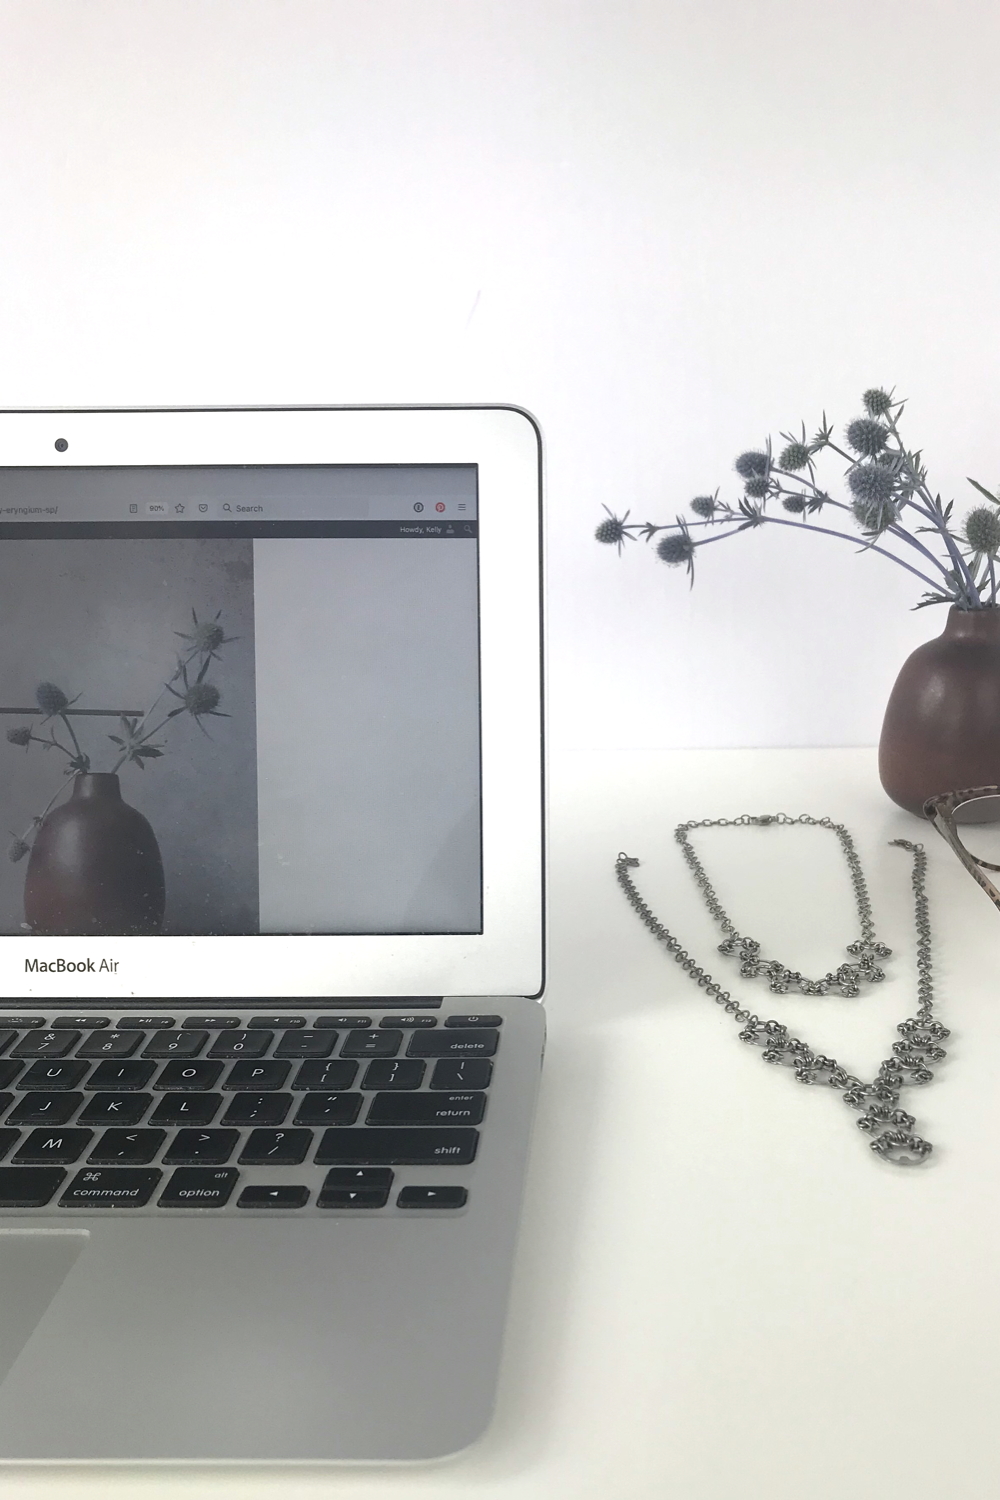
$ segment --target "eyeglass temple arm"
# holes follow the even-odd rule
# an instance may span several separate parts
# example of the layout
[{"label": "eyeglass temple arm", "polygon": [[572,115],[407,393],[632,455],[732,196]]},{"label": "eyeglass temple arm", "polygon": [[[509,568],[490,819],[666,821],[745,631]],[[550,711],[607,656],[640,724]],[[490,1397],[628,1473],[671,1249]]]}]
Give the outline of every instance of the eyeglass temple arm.
[{"label": "eyeglass temple arm", "polygon": [[1000,787],[993,786],[971,789],[958,793],[952,793],[930,799],[924,805],[924,814],[957,855],[961,862],[989,897],[996,907],[1000,910],[1000,892],[985,873],[985,868],[997,871],[1000,867],[979,859],[966,849],[956,831],[953,819],[954,810],[963,803],[978,797],[991,796],[1000,796]]}]

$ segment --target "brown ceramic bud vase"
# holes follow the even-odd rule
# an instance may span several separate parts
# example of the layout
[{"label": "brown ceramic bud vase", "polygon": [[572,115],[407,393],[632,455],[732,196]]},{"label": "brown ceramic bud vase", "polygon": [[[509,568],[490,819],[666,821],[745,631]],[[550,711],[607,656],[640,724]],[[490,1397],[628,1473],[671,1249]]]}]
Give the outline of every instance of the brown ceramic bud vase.
[{"label": "brown ceramic bud vase", "polygon": [[914,650],[899,674],[887,706],[879,748],[879,770],[883,788],[894,801],[921,817],[925,800],[932,796],[969,787],[1000,784],[1000,608],[965,611],[952,607],[943,634]]},{"label": "brown ceramic bud vase", "polygon": [[122,800],[118,776],[110,773],[76,775],[69,800],[54,808],[45,818],[35,837],[26,875],[25,916],[32,933],[43,935],[124,935],[157,933],[162,925],[165,903],[165,885],[161,856],[153,830],[145,818]]}]

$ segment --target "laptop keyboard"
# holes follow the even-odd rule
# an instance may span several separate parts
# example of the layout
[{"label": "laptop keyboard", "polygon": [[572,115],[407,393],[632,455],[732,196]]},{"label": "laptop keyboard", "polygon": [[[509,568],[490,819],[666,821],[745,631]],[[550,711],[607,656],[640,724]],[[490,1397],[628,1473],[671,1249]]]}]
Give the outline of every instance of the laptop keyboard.
[{"label": "laptop keyboard", "polygon": [[411,1014],[381,1016],[344,1014],[86,1016],[31,1014],[0,1016],[0,1210],[216,1210],[230,1208],[268,1213],[312,1209],[349,1213],[387,1210],[454,1212],[467,1204],[471,1171],[487,1106],[503,1019],[499,1014]]}]

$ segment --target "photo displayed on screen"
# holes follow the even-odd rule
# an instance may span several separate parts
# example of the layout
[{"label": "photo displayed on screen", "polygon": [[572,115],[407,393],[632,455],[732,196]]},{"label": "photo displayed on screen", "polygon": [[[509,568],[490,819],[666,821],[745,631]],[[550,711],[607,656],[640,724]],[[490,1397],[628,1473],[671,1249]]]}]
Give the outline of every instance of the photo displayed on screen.
[{"label": "photo displayed on screen", "polygon": [[0,935],[471,934],[482,930],[476,467],[450,465],[385,467],[0,468],[0,807],[9,845],[0,866]]}]

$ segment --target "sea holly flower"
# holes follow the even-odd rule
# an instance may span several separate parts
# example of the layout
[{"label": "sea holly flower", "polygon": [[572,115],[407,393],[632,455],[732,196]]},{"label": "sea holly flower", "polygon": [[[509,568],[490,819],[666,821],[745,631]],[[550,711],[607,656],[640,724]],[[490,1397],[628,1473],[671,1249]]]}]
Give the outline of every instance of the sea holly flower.
[{"label": "sea holly flower", "polygon": [[9,743],[21,747],[28,747],[32,739],[32,732],[30,726],[18,726],[10,728],[6,731],[6,738]]},{"label": "sea holly flower", "polygon": [[[887,557],[926,586],[915,608],[942,602],[966,611],[997,607],[1000,576],[994,560],[1000,556],[1000,486],[995,494],[975,479],[968,480],[989,504],[971,511],[959,529],[952,517],[953,506],[931,490],[921,452],[909,449],[899,433],[905,403],[890,390],[872,386],[862,394],[863,413],[845,426],[847,448],[841,447],[826,413],[813,437],[782,431],[778,459],[772,464],[772,442],[740,452],[733,466],[743,485],[743,495],[729,502],[716,494],[699,496],[688,504],[697,520],[631,522],[607,510],[608,520],[597,527],[597,540],[622,547],[625,540],[641,537],[654,542],[657,556],[671,566],[685,566],[692,580],[695,554],[700,547],[765,525],[786,525],[857,545],[859,526],[864,535],[862,550]],[[847,494],[840,499],[833,488],[819,486],[817,460],[842,459]]]},{"label": "sea holly flower", "polygon": [[226,636],[223,628],[220,623],[221,611],[211,620],[199,621],[196,611],[192,608],[193,629],[189,632],[174,632],[182,639],[188,642],[192,656],[197,655],[205,655],[216,657],[220,647],[229,643],[236,638]]},{"label": "sea holly flower", "polygon": [[803,442],[792,442],[782,450],[778,458],[778,467],[783,470],[791,472],[797,472],[807,467],[811,457],[811,449]]},{"label": "sea holly flower", "polygon": [[39,707],[48,719],[63,714],[70,705],[70,700],[61,689],[51,682],[45,681],[39,684],[36,690],[36,701]]},{"label": "sea holly flower", "polygon": [[889,441],[889,429],[881,422],[868,417],[862,417],[851,422],[846,429],[847,442],[854,451],[864,456],[874,458],[885,450]]},{"label": "sea holly flower", "polygon": [[671,566],[678,566],[689,563],[693,557],[695,546],[689,535],[682,533],[675,533],[663,537],[657,545],[657,553],[661,560]]},{"label": "sea holly flower", "polygon": [[738,456],[734,465],[736,472],[745,480],[766,476],[770,466],[769,455],[765,452],[753,450],[748,450]]},{"label": "sea holly flower", "polygon": [[620,518],[615,515],[606,507],[608,519],[600,523],[595,530],[595,539],[603,544],[616,545],[620,553],[624,541],[630,539],[626,524],[629,512]]}]

